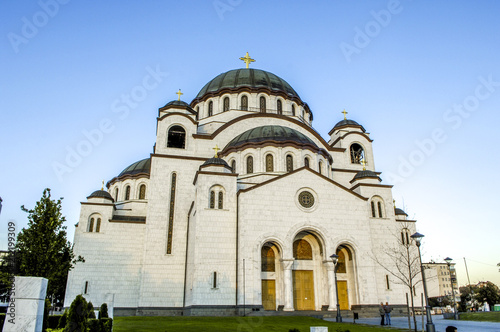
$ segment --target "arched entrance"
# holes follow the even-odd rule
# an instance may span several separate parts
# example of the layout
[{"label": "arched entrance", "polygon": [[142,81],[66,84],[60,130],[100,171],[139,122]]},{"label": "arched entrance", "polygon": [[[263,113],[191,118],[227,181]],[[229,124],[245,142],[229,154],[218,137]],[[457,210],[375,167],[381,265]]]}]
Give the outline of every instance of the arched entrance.
[{"label": "arched entrance", "polygon": [[318,300],[322,298],[320,292],[321,286],[321,277],[320,275],[322,271],[321,266],[323,252],[321,242],[315,234],[305,231],[296,235],[293,244],[293,257],[294,259],[292,275],[293,295],[293,305],[295,310],[315,310],[321,308]]},{"label": "arched entrance", "polygon": [[280,261],[279,261],[281,254],[279,248],[275,243],[267,242],[261,247],[261,276],[262,298],[262,304],[265,310],[276,310],[277,308],[278,299],[281,298],[281,290],[280,286],[282,283],[282,272],[280,268]]},{"label": "arched entrance", "polygon": [[346,245],[339,245],[335,253],[338,255],[337,272],[337,285],[339,300],[340,310],[349,310],[351,306],[358,303],[357,298],[357,290],[355,274],[355,263],[352,249]]}]

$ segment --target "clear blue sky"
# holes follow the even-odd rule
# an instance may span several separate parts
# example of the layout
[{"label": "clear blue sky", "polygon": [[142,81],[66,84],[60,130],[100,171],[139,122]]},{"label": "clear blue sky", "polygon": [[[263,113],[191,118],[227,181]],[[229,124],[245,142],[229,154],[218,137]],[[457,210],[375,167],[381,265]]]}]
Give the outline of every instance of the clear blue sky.
[{"label": "clear blue sky", "polygon": [[[460,284],[466,283],[463,257],[467,257],[471,283],[487,279],[500,285],[499,256],[498,177],[495,172],[500,162],[497,144],[500,97],[500,1],[442,1],[258,1],[238,0],[194,1],[115,1],[97,2],[43,0],[38,1],[3,1],[0,5],[0,68],[0,196],[4,199],[0,222],[0,248],[6,248],[6,222],[14,219],[20,229],[28,223],[19,206],[33,207],[45,187],[51,187],[54,198],[63,197],[63,211],[67,218],[69,239],[73,239],[74,225],[79,219],[80,202],[131,163],[150,155],[155,139],[155,120],[158,108],[177,97],[174,92],[181,88],[183,100],[190,102],[206,82],[220,73],[245,65],[238,59],[248,51],[256,61],[252,67],[273,72],[290,83],[314,113],[314,127],[325,138],[334,124],[341,119],[344,107],[349,113],[348,117],[361,123],[374,139],[375,163],[385,183],[395,185],[393,193],[399,207],[403,207],[417,222],[418,231],[426,235],[423,245],[424,259],[440,261],[448,255],[456,260]],[[79,149],[87,154],[58,176],[53,166],[65,164],[69,151]],[[89,146],[85,134],[97,130],[104,119],[111,128]],[[150,71],[161,72],[156,81],[149,81],[149,90],[140,89]],[[138,103],[123,106],[122,95],[136,93]],[[116,112],[120,107],[129,113]]]}]

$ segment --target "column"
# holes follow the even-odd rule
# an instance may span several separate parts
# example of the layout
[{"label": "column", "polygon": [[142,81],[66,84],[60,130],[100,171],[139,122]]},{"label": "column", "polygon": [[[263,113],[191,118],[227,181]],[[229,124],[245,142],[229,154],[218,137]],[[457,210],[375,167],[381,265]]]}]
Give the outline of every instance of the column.
[{"label": "column", "polygon": [[334,273],[334,266],[332,261],[323,261],[324,266],[327,270],[328,280],[328,286],[329,304],[328,311],[336,311],[336,289]]},{"label": "column", "polygon": [[293,288],[292,271],[292,267],[294,260],[295,259],[281,259],[282,265],[283,263],[284,277],[284,281],[285,291],[284,298],[285,300],[284,311],[294,311],[293,302]]}]

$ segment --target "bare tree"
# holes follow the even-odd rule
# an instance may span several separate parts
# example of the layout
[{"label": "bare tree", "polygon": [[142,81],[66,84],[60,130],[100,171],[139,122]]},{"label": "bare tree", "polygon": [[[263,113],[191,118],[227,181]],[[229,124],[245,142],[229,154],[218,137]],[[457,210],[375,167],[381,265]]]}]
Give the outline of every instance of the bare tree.
[{"label": "bare tree", "polygon": [[423,280],[421,278],[420,260],[417,248],[411,237],[409,223],[407,222],[400,222],[399,234],[395,233],[394,235],[396,239],[392,244],[392,246],[388,245],[383,249],[383,255],[380,256],[376,255],[372,258],[391,275],[397,279],[396,283],[405,285],[409,291],[411,302],[411,308],[413,316],[415,331],[416,332],[417,330],[414,301],[414,287]]}]

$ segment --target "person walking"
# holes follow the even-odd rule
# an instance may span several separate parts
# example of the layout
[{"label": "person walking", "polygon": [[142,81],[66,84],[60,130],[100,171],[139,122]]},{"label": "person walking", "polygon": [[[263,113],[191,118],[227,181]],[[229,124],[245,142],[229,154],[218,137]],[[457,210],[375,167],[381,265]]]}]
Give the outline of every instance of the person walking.
[{"label": "person walking", "polygon": [[385,306],[383,306],[383,307],[385,314],[385,325],[391,325],[391,315],[392,307],[390,306],[388,302],[387,301]]},{"label": "person walking", "polygon": [[380,325],[385,325],[384,323],[385,311],[384,306],[382,301],[380,304],[379,312],[381,317],[381,321]]}]

